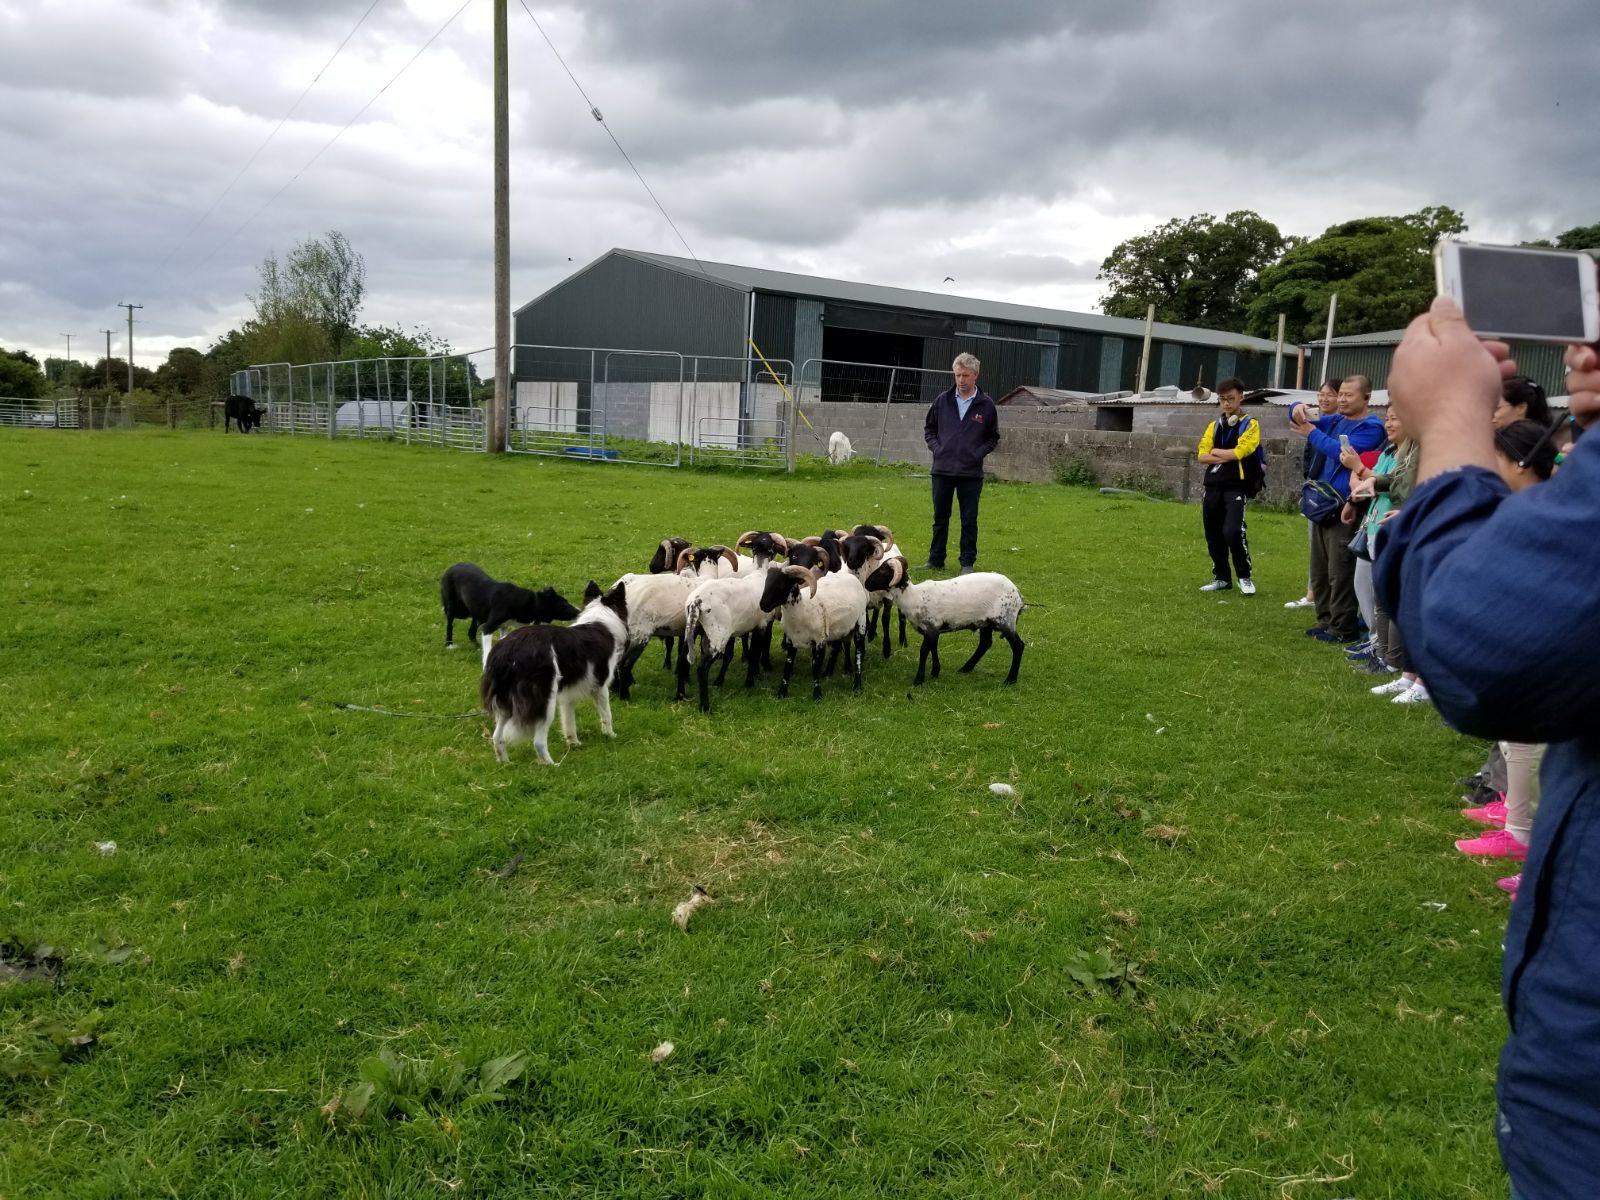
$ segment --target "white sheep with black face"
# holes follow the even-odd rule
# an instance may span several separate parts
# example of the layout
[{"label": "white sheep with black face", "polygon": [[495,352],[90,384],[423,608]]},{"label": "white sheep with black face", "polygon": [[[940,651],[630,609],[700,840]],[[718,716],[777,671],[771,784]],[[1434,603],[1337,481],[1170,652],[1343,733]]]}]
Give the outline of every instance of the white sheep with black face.
[{"label": "white sheep with black face", "polygon": [[867,591],[857,576],[843,570],[824,571],[821,566],[809,568],[791,565],[781,568],[769,568],[760,602],[761,611],[772,614],[782,611],[785,664],[778,695],[786,697],[798,648],[803,645],[813,648],[813,699],[820,699],[823,670],[823,651],[836,644],[849,645],[852,650],[854,689],[860,691],[865,644]]},{"label": "white sheep with black face", "polygon": [[[616,582],[625,585],[629,601],[627,625],[628,643],[616,673],[618,695],[623,700],[629,700],[634,679],[633,669],[654,637],[666,643],[666,667],[672,668],[674,640],[685,638],[685,604],[697,580],[688,575],[675,573],[643,574],[628,573]],[[678,657],[681,663],[687,645],[679,645]],[[681,681],[675,699],[684,699]]]},{"label": "white sheep with black face", "polygon": [[868,591],[887,590],[903,617],[923,635],[915,684],[924,683],[927,662],[932,658],[932,675],[939,677],[938,639],[943,633],[974,628],[979,631],[979,642],[972,656],[959,670],[969,674],[991,647],[995,631],[1000,633],[1012,649],[1012,664],[1005,683],[1016,683],[1025,644],[1017,634],[1017,621],[1025,605],[1019,589],[1009,578],[999,573],[979,572],[948,579],[911,584],[903,558],[885,561],[865,583]]},{"label": "white sheep with black face", "polygon": [[[736,576],[696,581],[685,603],[685,643],[687,654],[679,659],[679,696],[686,687],[689,663],[698,664],[699,703],[702,712],[710,712],[709,675],[712,663],[721,657],[722,665],[717,681],[719,687],[724,682],[731,659],[734,639],[750,637],[768,629],[773,618],[771,613],[762,611],[760,603],[766,584],[766,572],[753,567]],[[758,648],[753,649],[746,643],[746,687],[754,686],[763,659]]]}]

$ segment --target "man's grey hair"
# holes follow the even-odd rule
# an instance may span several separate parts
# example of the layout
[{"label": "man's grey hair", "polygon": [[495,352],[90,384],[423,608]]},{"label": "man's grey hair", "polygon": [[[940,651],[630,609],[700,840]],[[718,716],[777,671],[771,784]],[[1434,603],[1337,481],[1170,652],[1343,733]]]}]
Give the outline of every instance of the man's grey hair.
[{"label": "man's grey hair", "polygon": [[967,369],[976,374],[980,369],[980,361],[976,356],[970,353],[965,352],[958,355],[952,363],[952,370],[959,369]]},{"label": "man's grey hair", "polygon": [[1344,377],[1343,384],[1352,385],[1369,401],[1373,389],[1371,381],[1368,377],[1362,374],[1352,374]]}]

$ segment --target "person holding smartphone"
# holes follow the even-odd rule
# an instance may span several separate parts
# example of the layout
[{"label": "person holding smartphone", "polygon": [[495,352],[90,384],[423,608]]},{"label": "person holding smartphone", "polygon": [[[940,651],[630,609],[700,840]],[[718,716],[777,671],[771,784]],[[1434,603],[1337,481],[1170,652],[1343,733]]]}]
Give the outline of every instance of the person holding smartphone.
[{"label": "person holding smartphone", "polygon": [[[1600,553],[1600,438],[1581,438],[1550,482],[1512,494],[1496,470],[1492,417],[1505,380],[1516,372],[1504,342],[1479,342],[1454,301],[1443,296],[1411,324],[1394,357],[1388,388],[1420,450],[1418,485],[1388,531],[1377,566],[1378,595],[1401,624],[1407,654],[1428,683],[1439,712],[1450,725],[1475,736],[1549,745],[1540,775],[1541,797],[1506,935],[1501,989],[1510,1028],[1498,1069],[1496,1132],[1515,1198],[1600,1197]],[[1585,343],[1565,349],[1570,412],[1586,427],[1600,417],[1600,345]]]},{"label": "person holding smartphone", "polygon": [[[1340,459],[1346,445],[1358,455],[1377,450],[1386,437],[1381,423],[1369,414],[1371,383],[1365,375],[1353,374],[1341,382],[1337,414],[1314,416],[1310,405],[1296,404],[1290,410],[1290,430],[1307,440],[1321,456],[1317,481],[1343,501],[1349,500],[1350,471]],[[1306,631],[1306,635],[1325,642],[1352,643],[1359,638],[1359,607],[1355,590],[1354,559],[1348,547],[1355,530],[1340,519],[1341,507],[1336,505],[1324,519],[1313,523],[1311,559],[1311,590],[1318,622]]]}]

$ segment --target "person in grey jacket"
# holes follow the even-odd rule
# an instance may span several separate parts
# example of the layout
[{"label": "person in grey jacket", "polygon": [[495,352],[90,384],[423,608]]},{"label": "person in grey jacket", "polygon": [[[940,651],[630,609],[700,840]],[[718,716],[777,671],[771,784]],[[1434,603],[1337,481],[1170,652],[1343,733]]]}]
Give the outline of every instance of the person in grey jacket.
[{"label": "person in grey jacket", "polygon": [[963,575],[972,571],[977,558],[979,502],[983,483],[983,460],[999,442],[997,409],[993,399],[976,385],[981,362],[969,352],[958,355],[952,365],[954,386],[935,398],[925,417],[925,439],[932,455],[933,524],[928,557],[921,569],[938,570],[944,567],[949,522],[953,498],[959,503],[961,525],[959,559]]}]

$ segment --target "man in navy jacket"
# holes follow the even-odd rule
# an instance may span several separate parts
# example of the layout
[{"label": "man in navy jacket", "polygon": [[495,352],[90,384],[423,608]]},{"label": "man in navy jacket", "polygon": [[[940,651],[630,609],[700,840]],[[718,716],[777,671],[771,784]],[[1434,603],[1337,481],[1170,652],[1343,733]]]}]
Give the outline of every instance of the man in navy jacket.
[{"label": "man in navy jacket", "polygon": [[[1542,799],[1505,941],[1502,992],[1510,1029],[1499,1067],[1497,1134],[1514,1195],[1522,1200],[1589,1200],[1600,1195],[1600,550],[1600,432],[1581,440],[1551,481],[1512,495],[1496,474],[1491,421],[1504,378],[1516,371],[1504,344],[1477,342],[1454,303],[1442,298],[1412,324],[1395,355],[1389,382],[1391,401],[1421,446],[1418,483],[1384,539],[1375,570],[1380,603],[1399,620],[1408,656],[1448,723],[1468,733],[1514,741],[1551,743],[1541,771]],[[1571,414],[1587,425],[1600,416],[1600,347],[1574,346],[1566,351]]]},{"label": "man in navy jacket", "polygon": [[959,559],[963,575],[972,571],[977,557],[977,519],[983,480],[983,460],[999,442],[997,408],[992,398],[977,386],[980,361],[970,353],[962,353],[953,361],[954,386],[935,398],[925,417],[925,440],[932,454],[933,525],[928,558],[922,569],[943,569],[952,499],[958,500],[961,520]]}]

